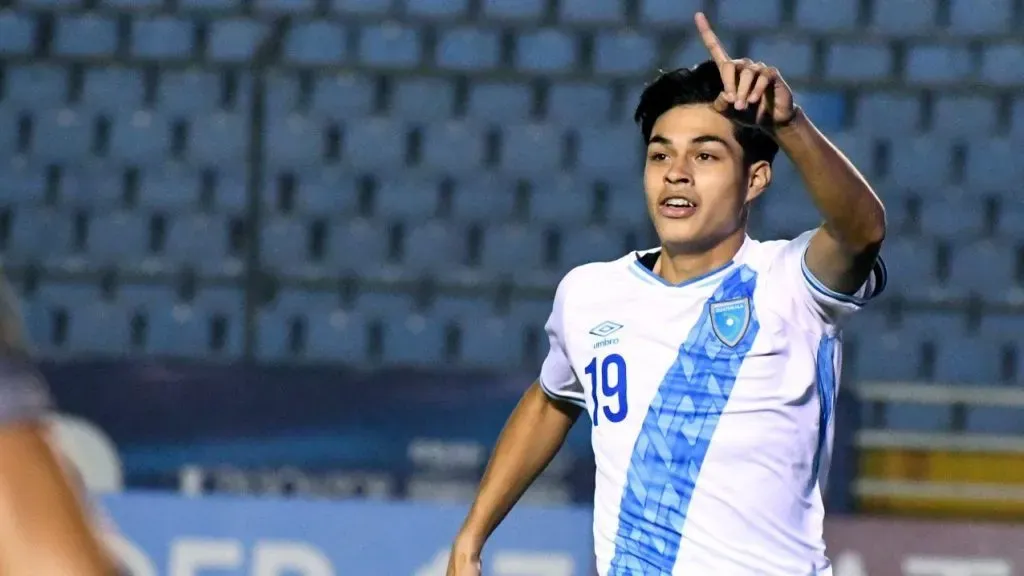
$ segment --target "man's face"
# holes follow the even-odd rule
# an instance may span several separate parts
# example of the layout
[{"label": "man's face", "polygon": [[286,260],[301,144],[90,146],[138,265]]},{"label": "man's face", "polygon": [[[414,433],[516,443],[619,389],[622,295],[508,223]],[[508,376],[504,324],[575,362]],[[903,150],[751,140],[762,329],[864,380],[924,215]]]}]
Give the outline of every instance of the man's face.
[{"label": "man's face", "polygon": [[648,209],[661,242],[683,252],[697,252],[710,249],[742,227],[745,203],[761,192],[770,178],[770,167],[765,163],[759,163],[747,170],[743,162],[743,151],[735,137],[733,124],[708,104],[676,106],[662,114],[654,124],[647,150],[644,183]]}]

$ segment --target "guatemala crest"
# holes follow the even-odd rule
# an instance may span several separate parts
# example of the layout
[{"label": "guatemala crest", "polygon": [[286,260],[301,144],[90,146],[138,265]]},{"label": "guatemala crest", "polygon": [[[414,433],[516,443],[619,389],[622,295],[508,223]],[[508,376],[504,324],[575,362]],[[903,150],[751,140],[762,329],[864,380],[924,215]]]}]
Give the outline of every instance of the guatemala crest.
[{"label": "guatemala crest", "polygon": [[711,326],[715,334],[726,346],[734,347],[741,341],[748,328],[751,316],[750,301],[748,297],[721,302],[712,302],[709,307]]}]

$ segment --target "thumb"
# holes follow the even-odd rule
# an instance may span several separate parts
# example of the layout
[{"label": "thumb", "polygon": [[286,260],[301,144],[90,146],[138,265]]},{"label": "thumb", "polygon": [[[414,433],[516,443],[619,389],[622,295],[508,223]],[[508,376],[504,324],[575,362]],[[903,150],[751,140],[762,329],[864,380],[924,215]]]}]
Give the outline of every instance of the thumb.
[{"label": "thumb", "polygon": [[712,105],[714,110],[720,113],[726,113],[730,109],[731,105],[727,97],[725,92],[721,92],[714,101]]}]

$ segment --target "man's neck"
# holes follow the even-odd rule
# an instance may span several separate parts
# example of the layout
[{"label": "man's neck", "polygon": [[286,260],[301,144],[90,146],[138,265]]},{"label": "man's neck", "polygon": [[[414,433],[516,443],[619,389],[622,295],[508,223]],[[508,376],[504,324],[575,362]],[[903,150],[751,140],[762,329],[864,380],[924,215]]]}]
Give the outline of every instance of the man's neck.
[{"label": "man's neck", "polygon": [[653,272],[661,277],[670,284],[680,284],[721,268],[728,264],[740,250],[746,238],[745,230],[741,228],[709,249],[698,251],[691,251],[681,250],[668,244],[662,244],[659,256],[653,267]]}]

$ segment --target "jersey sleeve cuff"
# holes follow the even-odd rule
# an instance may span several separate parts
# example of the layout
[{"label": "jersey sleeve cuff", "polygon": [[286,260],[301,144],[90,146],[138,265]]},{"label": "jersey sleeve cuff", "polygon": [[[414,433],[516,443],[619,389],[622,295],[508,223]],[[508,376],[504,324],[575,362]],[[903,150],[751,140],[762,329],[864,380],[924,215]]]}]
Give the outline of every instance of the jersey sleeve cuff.
[{"label": "jersey sleeve cuff", "polygon": [[582,408],[586,410],[586,403],[581,394],[577,394],[562,392],[556,392],[551,390],[544,382],[543,378],[538,378],[538,383],[542,391],[551,399],[557,401],[569,403]]},{"label": "jersey sleeve cuff", "polygon": [[806,263],[806,253],[801,258],[801,269],[805,280],[817,299],[842,306],[860,308],[884,292],[887,281],[887,269],[881,254],[877,258],[875,264],[868,278],[855,294],[844,294],[831,289],[826,286],[811,272]]}]

